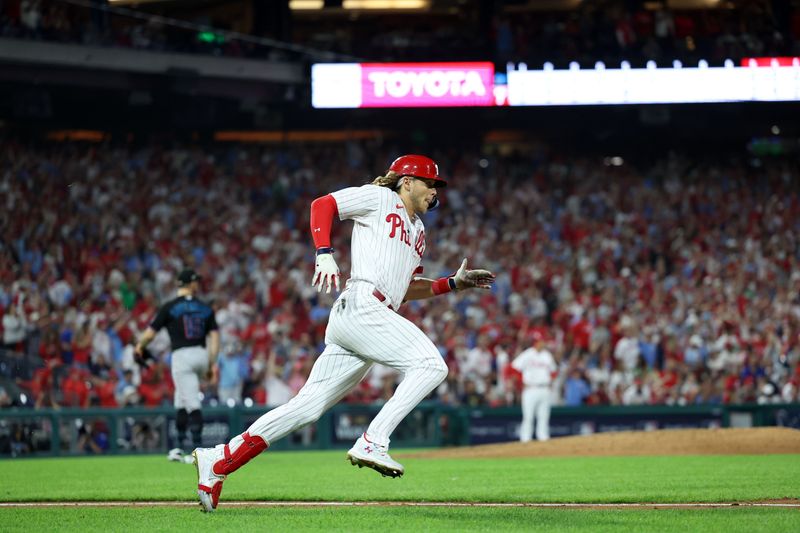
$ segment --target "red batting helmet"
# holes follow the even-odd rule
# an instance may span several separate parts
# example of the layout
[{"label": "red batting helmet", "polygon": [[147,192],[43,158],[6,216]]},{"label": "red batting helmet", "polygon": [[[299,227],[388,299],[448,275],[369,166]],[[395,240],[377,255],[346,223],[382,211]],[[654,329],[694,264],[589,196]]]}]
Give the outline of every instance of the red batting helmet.
[{"label": "red batting helmet", "polygon": [[446,186],[447,182],[439,176],[437,164],[431,159],[425,156],[410,154],[401,156],[392,163],[389,170],[393,171],[401,176],[410,176],[423,179],[433,180],[437,188]]}]

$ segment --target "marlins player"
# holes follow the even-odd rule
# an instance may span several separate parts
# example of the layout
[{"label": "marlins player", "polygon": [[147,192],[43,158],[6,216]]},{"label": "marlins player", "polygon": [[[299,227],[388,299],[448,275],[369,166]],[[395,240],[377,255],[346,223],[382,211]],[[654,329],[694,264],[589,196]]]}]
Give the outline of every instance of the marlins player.
[{"label": "marlins player", "polygon": [[339,289],[340,272],[333,255],[330,238],[334,216],[355,221],[352,236],[352,271],[346,287],[333,305],[326,331],[326,348],[316,361],[305,385],[292,400],[260,417],[242,434],[235,437],[227,444],[194,451],[198,472],[198,493],[203,510],[212,511],[216,508],[224,479],[276,441],[293,431],[315,421],[362,380],[375,362],[398,370],[405,375],[394,395],[384,406],[346,455],[352,464],[372,468],[385,476],[402,477],[405,468],[388,455],[390,435],[403,418],[447,376],[447,367],[435,345],[420,329],[396,312],[402,303],[475,287],[489,290],[495,276],[487,270],[468,270],[466,258],[454,275],[433,280],[417,277],[426,245],[425,230],[420,216],[438,203],[437,190],[446,184],[433,160],[419,155],[405,155],[394,161],[386,173],[367,185],[343,189],[315,200],[311,206],[311,230],[316,249],[316,263],[312,286]]},{"label": "marlins player", "polygon": [[535,331],[533,334],[534,346],[523,351],[512,361],[512,367],[521,373],[524,387],[522,395],[522,410],[523,416],[520,431],[520,441],[525,442],[530,441],[533,435],[534,425],[534,416],[536,421],[536,439],[544,442],[550,438],[549,429],[549,423],[551,408],[551,382],[557,368],[553,355],[544,347],[544,338],[541,332]]},{"label": "marlins player", "polygon": [[[178,447],[170,451],[168,458],[175,461],[183,461],[183,453],[180,448],[186,439],[187,429],[191,431],[194,448],[200,445],[203,423],[200,399],[200,379],[215,370],[219,347],[219,334],[214,312],[210,306],[195,297],[199,289],[200,276],[193,270],[185,269],[179,273],[177,297],[162,305],[151,324],[143,333],[135,347],[135,352],[138,358],[144,358],[146,347],[153,339],[160,329],[166,327],[170,337],[172,350],[171,369],[175,389],[174,402],[176,410],[176,426],[178,437]],[[206,340],[208,336],[209,346],[206,351]]]}]

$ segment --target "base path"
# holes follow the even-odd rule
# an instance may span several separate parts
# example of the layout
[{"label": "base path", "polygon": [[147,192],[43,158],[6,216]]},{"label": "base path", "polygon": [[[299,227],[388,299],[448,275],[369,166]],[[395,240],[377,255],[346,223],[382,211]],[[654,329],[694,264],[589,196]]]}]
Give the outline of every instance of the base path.
[{"label": "base path", "polygon": [[[314,508],[337,507],[402,507],[495,508],[519,508],[606,509],[684,509],[762,507],[781,508],[800,508],[800,499],[757,502],[713,502],[691,503],[536,503],[514,502],[502,503],[428,502],[356,502],[334,501],[330,502],[306,501],[240,501],[224,502],[224,507],[293,507]],[[118,507],[197,507],[199,502],[155,501],[83,501],[79,502],[0,502],[0,508],[40,508],[53,507],[64,508],[97,507],[103,508]]]}]

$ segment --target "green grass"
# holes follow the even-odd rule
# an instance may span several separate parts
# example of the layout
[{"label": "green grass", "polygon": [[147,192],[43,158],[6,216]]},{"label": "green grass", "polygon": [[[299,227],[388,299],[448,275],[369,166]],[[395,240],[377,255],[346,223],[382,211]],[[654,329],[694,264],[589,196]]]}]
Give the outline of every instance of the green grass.
[{"label": "green grass", "polygon": [[[206,516],[193,506],[132,507],[0,508],[0,531],[239,531],[255,529],[274,531],[350,531],[378,529],[382,531],[581,531],[748,532],[800,531],[800,509],[750,507],[678,509],[627,508],[623,509],[439,507],[225,507],[225,501],[246,500],[505,502],[667,503],[688,502],[741,502],[798,497],[800,458],[796,455],[484,459],[407,459],[397,454],[408,472],[403,479],[383,478],[371,470],[354,468],[345,460],[343,451],[331,452],[267,452],[227,480],[219,512]],[[0,491],[0,502],[44,501],[194,501],[196,478],[194,466],[168,462],[160,456],[146,456],[2,460],[4,482]]]},{"label": "green grass", "polygon": [[[267,452],[233,475],[225,483],[224,500],[304,500],[522,502],[697,502],[743,501],[798,497],[800,457],[795,455],[553,458],[503,459],[403,459],[407,473],[402,479],[384,478],[369,469],[358,469],[348,464],[342,452]],[[0,491],[0,501],[114,500],[190,500],[194,498],[196,474],[193,466],[167,462],[162,456],[132,456],[3,461],[4,482]]]},{"label": "green grass", "polygon": [[595,532],[628,530],[654,532],[766,532],[773,533],[797,531],[800,526],[800,513],[795,509],[763,509],[757,508],[686,510],[609,510],[510,508],[389,508],[233,508],[207,516],[194,509],[183,508],[177,509],[146,508],[4,509],[0,512],[0,530],[7,532],[52,531],[198,531],[202,532],[283,531],[452,531],[499,531]]}]

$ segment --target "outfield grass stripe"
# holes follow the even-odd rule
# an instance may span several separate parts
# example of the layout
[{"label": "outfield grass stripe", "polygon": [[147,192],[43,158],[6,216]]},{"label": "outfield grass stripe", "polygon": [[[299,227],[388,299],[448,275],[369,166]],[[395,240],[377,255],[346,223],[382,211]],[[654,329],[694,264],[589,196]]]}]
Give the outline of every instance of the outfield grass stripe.
[{"label": "outfield grass stripe", "polygon": [[[504,503],[470,502],[360,502],[336,501],[332,502],[310,501],[234,501],[223,503],[224,507],[447,507],[454,508],[461,507],[474,508],[478,507],[493,508],[587,508],[608,509],[687,508],[763,507],[788,508],[800,508],[800,503],[746,502],[708,502],[686,503],[543,503],[508,502]],[[138,501],[79,501],[74,502],[0,502],[0,508],[83,507],[175,507],[198,506],[198,502],[152,501],[148,502]]]},{"label": "outfield grass stripe", "polygon": [[[404,478],[389,480],[368,469],[356,469],[345,462],[344,453],[335,452],[292,452],[261,455],[226,481],[222,502],[390,502],[567,503],[608,504],[631,503],[708,503],[733,502],[800,503],[797,488],[800,477],[800,455],[627,458],[553,458],[506,460],[408,460]],[[195,500],[197,486],[195,467],[165,461],[161,456],[119,456],[90,458],[60,458],[4,461],[0,502],[186,502]]]}]

